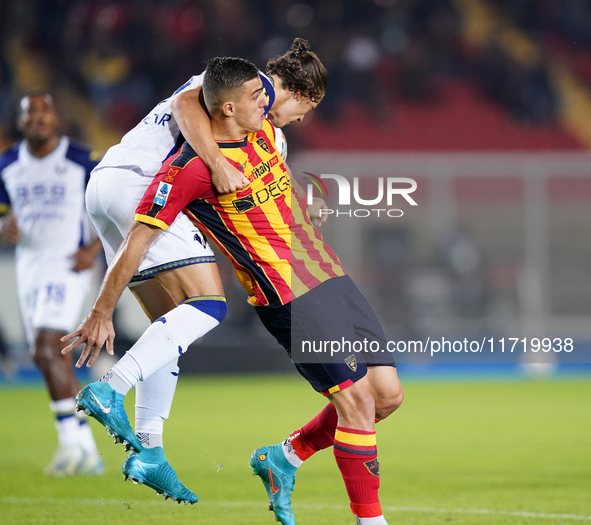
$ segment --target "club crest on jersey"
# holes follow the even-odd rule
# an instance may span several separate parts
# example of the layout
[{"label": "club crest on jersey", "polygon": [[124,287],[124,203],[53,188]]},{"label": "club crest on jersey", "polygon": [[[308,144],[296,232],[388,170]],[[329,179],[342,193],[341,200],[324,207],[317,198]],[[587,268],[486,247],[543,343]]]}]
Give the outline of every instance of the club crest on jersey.
[{"label": "club crest on jersey", "polygon": [[164,182],[160,182],[153,202],[155,204],[163,207],[166,203],[169,196],[172,188],[171,184]]},{"label": "club crest on jersey", "polygon": [[355,355],[351,355],[344,360],[347,365],[353,372],[357,372],[357,366],[356,357]]},{"label": "club crest on jersey", "polygon": [[266,153],[270,154],[270,149],[267,143],[263,137],[260,138],[256,140],[256,142]]},{"label": "club crest on jersey", "polygon": [[371,474],[377,477],[380,477],[379,466],[379,462],[376,457],[376,459],[369,461],[364,463],[365,466]]}]

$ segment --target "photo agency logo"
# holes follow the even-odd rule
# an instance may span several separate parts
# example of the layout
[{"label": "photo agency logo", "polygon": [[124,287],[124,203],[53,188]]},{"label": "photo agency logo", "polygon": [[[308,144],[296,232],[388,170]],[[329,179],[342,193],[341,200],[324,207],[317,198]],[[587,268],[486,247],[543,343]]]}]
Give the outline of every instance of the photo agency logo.
[{"label": "photo agency logo", "polygon": [[[394,207],[394,200],[396,196],[402,197],[406,202],[412,206],[418,205],[411,195],[417,188],[417,182],[413,179],[402,177],[378,177],[377,182],[377,196],[372,199],[365,199],[360,196],[360,177],[353,177],[353,189],[349,180],[343,176],[335,174],[322,174],[318,176],[308,172],[303,173],[308,176],[303,178],[309,182],[307,186],[307,204],[311,206],[314,196],[314,187],[319,193],[321,198],[328,196],[329,192],[323,179],[331,179],[336,181],[338,189],[338,205],[348,209],[330,208],[320,210],[321,215],[327,215],[355,217],[383,216],[394,217],[403,217],[403,210]],[[362,207],[353,208],[351,203],[353,197],[355,204]]]}]

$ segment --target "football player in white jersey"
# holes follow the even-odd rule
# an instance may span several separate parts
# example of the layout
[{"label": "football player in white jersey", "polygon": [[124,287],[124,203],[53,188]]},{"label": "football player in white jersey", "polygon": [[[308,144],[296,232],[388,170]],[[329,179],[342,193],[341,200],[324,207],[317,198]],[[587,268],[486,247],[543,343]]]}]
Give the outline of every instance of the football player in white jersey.
[{"label": "football player in white jersey", "polygon": [[[197,228],[182,214],[150,247],[147,252],[134,253],[128,232],[138,203],[166,157],[175,151],[185,138],[211,169],[214,183],[220,192],[231,191],[242,187],[248,182],[242,173],[232,167],[221,153],[211,131],[211,124],[200,102],[202,75],[198,75],[182,86],[168,99],[162,102],[117,145],[110,149],[92,175],[87,192],[88,211],[102,240],[110,267],[93,310],[79,329],[65,337],[79,337],[65,352],[81,343],[87,343],[77,366],[81,366],[91,353],[87,366],[91,367],[106,340],[108,353],[112,353],[114,333],[111,320],[112,310],[128,282],[117,281],[122,260],[137,258],[139,271],[132,280],[131,289],[152,321],[162,321],[153,323],[138,341],[101,381],[88,386],[78,396],[78,405],[107,427],[117,440],[138,452],[148,477],[141,482],[180,501],[195,503],[197,497],[180,483],[162,452],[163,421],[168,417],[179,371],[178,358],[192,342],[218,325],[225,315],[225,305],[211,309],[212,300],[224,303],[223,290],[213,254]],[[325,68],[303,39],[296,39],[289,52],[269,62],[266,75],[261,75],[267,99],[268,117],[277,127],[302,119],[323,97],[327,82]],[[122,403],[123,396],[136,385],[136,437],[128,422]],[[279,128],[275,136],[282,141],[285,154],[285,140]],[[159,460],[152,452],[156,448]],[[145,244],[137,241],[134,246]]]},{"label": "football player in white jersey", "polygon": [[84,194],[88,178],[95,165],[91,151],[56,132],[58,119],[52,98],[47,92],[37,92],[21,98],[17,124],[25,139],[11,148],[0,157],[0,233],[4,239],[16,243],[16,270],[19,301],[27,338],[35,362],[43,373],[51,399],[50,406],[55,416],[59,447],[45,472],[49,475],[101,474],[103,467],[89,425],[75,413],[75,396],[79,389],[69,356],[60,354],[64,346],[59,337],[73,329],[80,318],[81,308],[90,286],[90,269],[101,245],[93,231],[84,207]]}]

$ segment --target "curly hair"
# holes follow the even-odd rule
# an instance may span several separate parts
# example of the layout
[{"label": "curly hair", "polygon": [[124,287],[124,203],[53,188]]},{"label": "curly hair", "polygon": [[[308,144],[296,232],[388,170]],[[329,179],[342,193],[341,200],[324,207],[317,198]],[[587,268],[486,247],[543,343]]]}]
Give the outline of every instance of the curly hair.
[{"label": "curly hair", "polygon": [[283,55],[270,60],[267,64],[266,71],[268,75],[277,75],[282,81],[284,86],[289,90],[293,92],[301,92],[301,94],[314,102],[320,102],[327,90],[327,75],[326,70],[322,63],[314,52],[310,51],[309,42],[301,38],[296,38],[293,42],[290,50]]}]

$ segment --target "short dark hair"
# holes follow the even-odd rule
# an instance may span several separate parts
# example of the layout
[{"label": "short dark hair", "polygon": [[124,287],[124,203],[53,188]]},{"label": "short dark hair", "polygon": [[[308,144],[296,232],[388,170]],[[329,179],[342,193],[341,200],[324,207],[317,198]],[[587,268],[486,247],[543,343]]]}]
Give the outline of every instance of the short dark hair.
[{"label": "short dark hair", "polygon": [[235,57],[215,57],[207,62],[203,83],[203,93],[206,105],[210,112],[218,108],[223,103],[223,98],[228,95],[228,92],[241,89],[244,83],[258,76],[258,70],[256,66],[250,62],[244,59]]},{"label": "short dark hair", "polygon": [[280,77],[284,86],[289,90],[293,92],[299,92],[306,97],[316,103],[321,101],[327,89],[327,76],[326,69],[315,53],[311,52],[308,41],[301,38],[296,38],[293,42],[290,50],[283,55],[270,60],[267,64],[266,71],[268,75],[274,74]]}]

